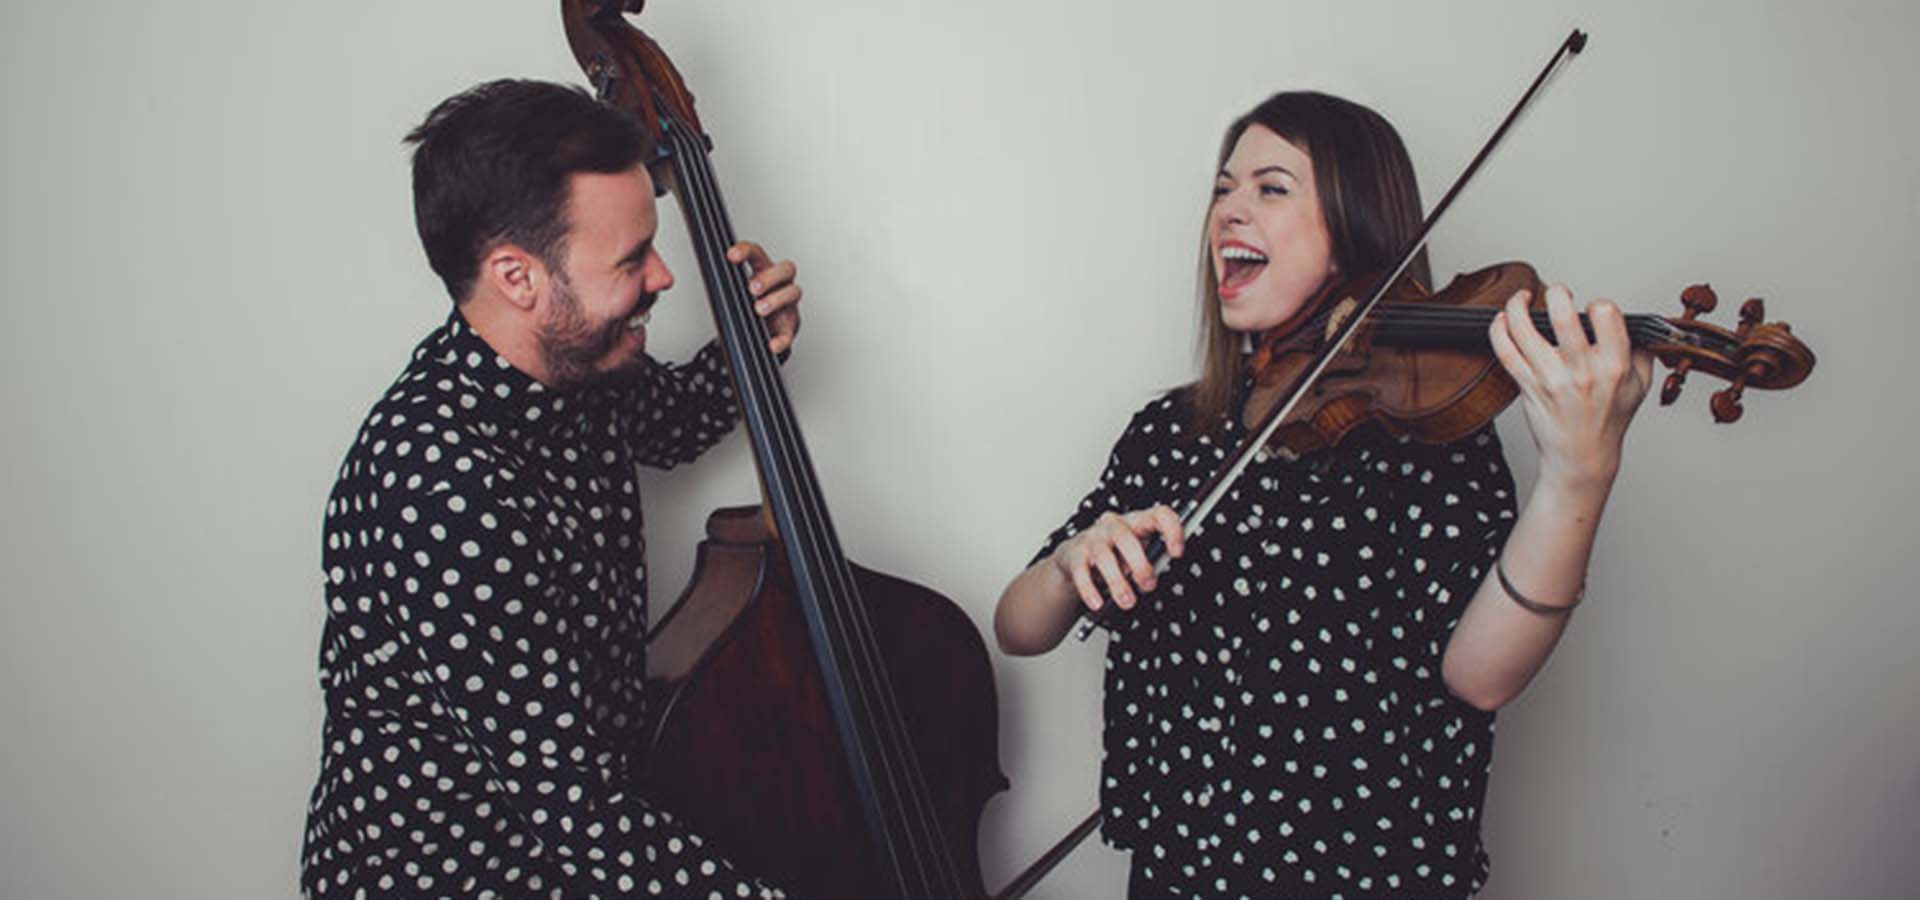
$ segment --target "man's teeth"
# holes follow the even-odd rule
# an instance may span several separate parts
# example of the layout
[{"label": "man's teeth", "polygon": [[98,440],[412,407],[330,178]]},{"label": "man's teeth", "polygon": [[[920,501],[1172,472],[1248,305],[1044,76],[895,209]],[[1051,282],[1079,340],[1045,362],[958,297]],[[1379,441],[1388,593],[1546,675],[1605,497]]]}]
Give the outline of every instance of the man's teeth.
[{"label": "man's teeth", "polygon": [[1264,263],[1268,261],[1267,257],[1248,248],[1237,246],[1229,246],[1222,249],[1220,253],[1222,260],[1255,262]]},{"label": "man's teeth", "polygon": [[627,330],[638,330],[649,323],[651,315],[650,309],[638,313],[628,318],[626,324]]}]

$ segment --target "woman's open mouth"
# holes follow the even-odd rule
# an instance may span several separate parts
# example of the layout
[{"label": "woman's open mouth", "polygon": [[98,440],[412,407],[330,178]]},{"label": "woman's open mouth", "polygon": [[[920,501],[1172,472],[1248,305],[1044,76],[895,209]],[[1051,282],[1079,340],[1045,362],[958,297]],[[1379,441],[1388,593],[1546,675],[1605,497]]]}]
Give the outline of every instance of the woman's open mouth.
[{"label": "woman's open mouth", "polygon": [[1221,245],[1218,251],[1219,264],[1218,273],[1219,290],[1223,299],[1232,299],[1263,272],[1268,263],[1268,257],[1249,246],[1236,242],[1228,242]]}]

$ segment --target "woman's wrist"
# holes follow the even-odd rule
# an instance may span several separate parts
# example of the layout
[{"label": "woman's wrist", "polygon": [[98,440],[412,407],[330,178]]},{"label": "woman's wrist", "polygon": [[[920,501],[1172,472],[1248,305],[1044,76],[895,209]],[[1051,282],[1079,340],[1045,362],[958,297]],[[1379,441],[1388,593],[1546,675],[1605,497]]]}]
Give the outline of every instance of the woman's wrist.
[{"label": "woman's wrist", "polygon": [[1610,454],[1605,458],[1576,463],[1542,458],[1535,480],[1534,489],[1536,494],[1543,491],[1554,493],[1569,499],[1591,499],[1603,501],[1610,491],[1619,471],[1620,459],[1619,454]]}]

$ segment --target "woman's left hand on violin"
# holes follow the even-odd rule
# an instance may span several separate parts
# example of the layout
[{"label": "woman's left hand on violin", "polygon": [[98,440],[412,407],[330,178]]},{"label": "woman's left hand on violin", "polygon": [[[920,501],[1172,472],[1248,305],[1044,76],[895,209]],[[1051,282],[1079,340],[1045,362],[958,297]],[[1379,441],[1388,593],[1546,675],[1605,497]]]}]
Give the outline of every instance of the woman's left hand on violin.
[{"label": "woman's left hand on violin", "polygon": [[798,305],[802,297],[802,289],[796,280],[797,268],[791,260],[774,262],[759,244],[742,240],[728,249],[726,259],[733,263],[748,263],[752,271],[748,289],[755,299],[755,312],[767,320],[771,337],[768,348],[776,355],[791,348],[800,326]]},{"label": "woman's left hand on violin", "polygon": [[1559,478],[1573,485],[1609,485],[1618,468],[1626,428],[1650,387],[1652,355],[1631,349],[1622,312],[1612,303],[1603,299],[1590,304],[1586,313],[1595,337],[1590,341],[1580,323],[1571,293],[1561,284],[1546,289],[1546,306],[1554,337],[1550,342],[1534,325],[1528,311],[1529,291],[1516,292],[1490,326],[1492,351],[1519,386],[1525,412],[1539,456],[1541,478]]}]

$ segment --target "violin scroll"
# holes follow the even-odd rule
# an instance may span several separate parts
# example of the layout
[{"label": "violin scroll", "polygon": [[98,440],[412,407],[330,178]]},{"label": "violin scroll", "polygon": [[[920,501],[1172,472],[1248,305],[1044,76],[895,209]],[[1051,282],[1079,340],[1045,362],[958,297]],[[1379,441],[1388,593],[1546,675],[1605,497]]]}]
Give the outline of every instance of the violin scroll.
[{"label": "violin scroll", "polygon": [[1729,381],[1729,385],[1713,394],[1709,406],[1717,422],[1728,423],[1739,420],[1743,412],[1741,399],[1746,387],[1774,390],[1790,388],[1806,380],[1816,362],[1813,352],[1791,332],[1790,324],[1766,321],[1763,300],[1750,297],[1741,305],[1738,324],[1733,331],[1702,321],[1699,316],[1716,308],[1718,299],[1708,284],[1695,284],[1682,291],[1681,302],[1686,311],[1681,317],[1664,319],[1672,331],[1668,340],[1649,342],[1647,349],[1672,370],[1662,385],[1661,405],[1671,405],[1679,396],[1689,373],[1697,370]]}]

